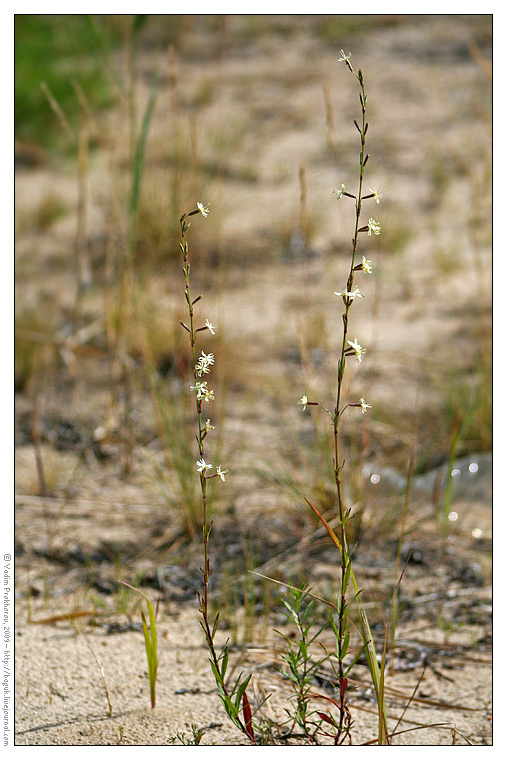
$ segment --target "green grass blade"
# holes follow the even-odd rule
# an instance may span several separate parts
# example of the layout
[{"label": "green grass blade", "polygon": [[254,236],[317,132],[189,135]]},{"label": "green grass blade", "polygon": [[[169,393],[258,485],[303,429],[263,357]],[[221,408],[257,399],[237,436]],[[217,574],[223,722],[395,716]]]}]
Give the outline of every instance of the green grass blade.
[{"label": "green grass blade", "polygon": [[145,600],[147,604],[150,626],[148,625],[144,611],[141,612],[147,662],[150,688],[150,697],[152,709],[155,707],[156,695],[156,682],[158,666],[157,641],[156,620],[153,606],[146,594],[139,589],[123,581],[119,582],[140,594]]},{"label": "green grass blade", "polygon": [[372,634],[366,613],[362,604],[360,596],[360,590],[357,585],[353,571],[352,570],[351,575],[352,582],[356,593],[355,596],[359,616],[361,632],[367,658],[369,668],[376,694],[378,710],[379,730],[378,745],[387,745],[386,717],[382,674],[378,662]]}]

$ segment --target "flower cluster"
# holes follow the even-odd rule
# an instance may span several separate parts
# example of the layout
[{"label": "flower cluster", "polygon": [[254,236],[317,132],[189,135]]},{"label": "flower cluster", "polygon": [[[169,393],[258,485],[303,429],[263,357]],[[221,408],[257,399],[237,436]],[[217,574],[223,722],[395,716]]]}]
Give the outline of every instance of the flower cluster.
[{"label": "flower cluster", "polygon": [[195,385],[190,387],[191,390],[195,390],[196,394],[196,398],[199,400],[204,399],[205,402],[210,402],[208,401],[214,400],[214,391],[207,388],[207,381],[202,382],[196,381]]},{"label": "flower cluster", "polygon": [[[359,232],[367,231],[369,235],[373,234],[378,235],[381,233],[381,224],[372,218],[369,218],[368,225],[360,229]],[[371,194],[362,197],[365,199],[372,198],[379,204],[384,192],[382,189],[379,189],[375,188],[369,188]],[[340,189],[334,188],[332,192],[338,200],[342,198],[345,195],[353,198],[356,197],[346,192],[346,186],[342,183]],[[348,57],[346,57],[338,60],[345,60],[349,65]],[[344,55],[343,51],[340,52]]]},{"label": "flower cluster", "polygon": [[[201,351],[201,356],[196,359],[194,353],[194,372],[195,384],[189,387],[196,395],[199,426],[199,434],[198,438],[200,457],[196,462],[197,471],[206,479],[218,477],[223,481],[228,470],[219,466],[214,468],[212,464],[205,461],[204,454],[204,440],[208,433],[215,428],[208,417],[203,425],[201,419],[202,401],[209,402],[215,399],[213,390],[208,388],[208,381],[198,379],[210,373],[212,366],[216,363],[214,354]],[[209,206],[198,201],[196,210],[182,216],[180,220],[182,227],[182,241],[180,245],[184,259],[184,266],[183,271],[185,275],[186,287],[186,299],[189,306],[190,322],[190,328],[181,321],[182,326],[189,332],[192,346],[195,346],[195,337],[198,332],[208,330],[215,336],[215,326],[206,318],[204,326],[194,329],[192,320],[193,314],[191,307],[201,299],[202,295],[192,301],[189,292],[189,268],[187,260],[188,248],[184,235],[189,226],[185,221],[187,217],[200,213],[206,218],[210,212]],[[206,475],[207,471],[216,470],[213,475]]]},{"label": "flower cluster", "polygon": [[343,297],[345,299],[353,300],[357,297],[361,297],[362,298],[363,296],[360,291],[359,288],[355,287],[352,291],[347,291],[345,288],[343,291],[339,292],[335,292],[335,295]]},{"label": "flower cluster", "polygon": [[[196,461],[197,469],[199,473],[203,473],[205,474],[207,470],[212,470],[214,465],[205,462],[204,458],[200,458],[202,459]],[[208,477],[220,477],[221,481],[225,481],[225,474],[228,473],[228,469],[222,469],[220,465],[216,469],[216,474]]]},{"label": "flower cluster", "polygon": [[[342,297],[346,307],[349,307],[351,302],[357,298],[362,298],[363,296],[358,287],[349,283],[350,289],[346,288],[339,292],[335,290],[335,295]],[[366,351],[358,342],[356,337],[354,340],[347,340],[348,346],[345,350],[344,356],[354,356],[358,362],[362,362],[362,357]],[[369,236],[373,235],[379,235],[381,232],[381,224],[370,216],[367,226],[361,228],[357,232],[367,232]],[[372,262],[363,255],[361,263],[353,267],[353,271],[362,271],[367,274],[372,274]],[[378,205],[385,191],[374,187],[369,188],[371,195],[363,196],[364,199],[369,198],[373,198]],[[333,193],[338,200],[344,196],[356,197],[347,193],[345,184],[341,183],[341,188],[333,188]],[[359,403],[349,405],[360,407],[363,414],[372,406],[366,403],[364,398],[361,398]],[[350,62],[350,52],[348,56],[341,49],[339,61],[346,63],[348,67],[352,69]],[[304,395],[296,402],[301,405],[304,412],[309,403],[312,404],[315,402],[308,402],[308,396]]]},{"label": "flower cluster", "polygon": [[214,363],[215,360],[213,352],[207,355],[203,352],[201,352],[202,354],[197,363],[195,369],[197,376],[202,377],[203,374],[207,374],[210,372],[210,368]]}]

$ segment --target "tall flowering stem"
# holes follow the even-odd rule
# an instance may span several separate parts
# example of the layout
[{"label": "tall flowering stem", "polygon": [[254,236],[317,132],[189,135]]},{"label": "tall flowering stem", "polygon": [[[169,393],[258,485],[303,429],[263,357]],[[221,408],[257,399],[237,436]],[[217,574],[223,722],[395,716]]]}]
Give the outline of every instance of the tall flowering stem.
[{"label": "tall flowering stem", "polygon": [[194,383],[190,387],[195,393],[197,428],[196,438],[199,458],[196,462],[196,468],[200,481],[202,500],[202,520],[204,564],[201,568],[203,579],[202,593],[198,592],[199,611],[201,616],[200,622],[208,648],[210,665],[215,678],[220,698],[228,715],[235,724],[255,744],[251,721],[246,717],[242,720],[239,714],[242,708],[244,717],[248,715],[245,705],[249,705],[246,690],[250,676],[242,681],[240,675],[232,689],[228,689],[226,682],[228,659],[227,643],[218,655],[214,642],[219,620],[218,612],[212,626],[209,617],[209,582],[213,571],[210,567],[209,550],[209,540],[212,524],[209,520],[207,494],[207,481],[213,478],[218,478],[223,482],[228,471],[220,466],[214,468],[212,464],[206,462],[205,439],[213,427],[208,419],[203,423],[203,406],[214,400],[214,391],[208,388],[208,380],[202,380],[203,375],[208,374],[215,361],[214,355],[201,352],[201,356],[197,357],[197,340],[199,331],[208,331],[214,335],[214,326],[207,318],[203,326],[196,327],[194,307],[204,296],[200,295],[192,299],[190,289],[190,266],[187,233],[191,224],[187,219],[198,214],[207,217],[209,213],[209,207],[197,202],[197,209],[180,217],[180,248],[182,256],[182,267],[185,283],[185,299],[188,310],[188,324],[181,322],[182,327],[188,332],[191,347]]},{"label": "tall flowering stem", "polygon": [[[350,727],[350,714],[346,707],[346,681],[344,660],[348,644],[347,607],[347,593],[351,569],[351,555],[348,545],[346,525],[350,515],[350,509],[345,508],[342,487],[339,442],[339,425],[344,409],[341,409],[341,400],[347,356],[354,352],[359,361],[364,350],[357,344],[357,338],[352,342],[348,340],[349,318],[349,311],[357,296],[361,296],[358,288],[354,286],[355,271],[371,272],[371,263],[364,258],[361,265],[356,266],[356,257],[360,232],[371,234],[373,225],[375,234],[380,233],[380,226],[371,218],[367,227],[361,227],[360,218],[363,199],[376,196],[376,192],[363,197],[364,172],[369,156],[366,151],[366,136],[368,129],[366,114],[367,99],[362,72],[355,73],[348,56],[344,56],[345,63],[356,78],[360,87],[359,97],[361,108],[361,125],[354,121],[360,136],[359,173],[358,191],[355,197],[355,224],[350,269],[345,290],[338,294],[343,300],[345,309],[342,316],[343,332],[340,356],[338,361],[336,405],[332,416],[334,440],[334,472],[337,494],[339,525],[341,565],[341,581],[340,585],[337,646],[340,701],[340,715],[338,731],[338,740],[342,733],[348,734]],[[361,406],[363,413],[368,405],[361,398],[361,403],[349,406]],[[341,193],[350,197],[347,192]]]},{"label": "tall flowering stem", "polygon": [[343,330],[337,368],[337,380],[336,403],[332,412],[318,402],[308,401],[306,394],[298,401],[304,408],[308,405],[318,405],[330,415],[333,424],[334,446],[334,475],[337,497],[337,513],[339,529],[332,536],[340,552],[340,581],[337,620],[332,622],[336,639],[337,669],[340,714],[335,739],[335,744],[341,744],[350,736],[351,718],[347,705],[348,668],[344,665],[350,639],[350,632],[347,619],[349,603],[347,594],[350,580],[356,587],[348,541],[347,526],[351,511],[345,504],[342,486],[342,470],[344,462],[340,462],[340,446],[339,427],[343,414],[348,407],[360,407],[363,414],[371,407],[362,397],[358,403],[348,403],[342,406],[342,395],[347,358],[354,358],[361,363],[365,351],[356,338],[349,339],[349,313],[353,303],[364,296],[355,282],[356,273],[371,274],[372,270],[371,261],[362,256],[361,263],[356,263],[360,233],[379,235],[381,231],[380,224],[370,216],[367,225],[361,225],[361,214],[363,202],[367,199],[374,199],[378,204],[383,194],[375,188],[365,195],[363,190],[365,168],[369,158],[366,148],[366,136],[369,128],[366,117],[367,101],[362,71],[355,72],[350,61],[350,56],[341,51],[341,59],[359,83],[359,97],[361,109],[361,124],[354,120],[360,139],[358,195],[350,194],[343,183],[340,188],[333,191],[337,200],[347,197],[355,200],[355,221],[349,272],[345,288],[334,294],[343,300],[344,310],[342,316]]},{"label": "tall flowering stem", "polygon": [[[194,325],[194,305],[200,298],[192,301],[190,291],[190,273],[189,250],[186,235],[190,225],[186,220],[190,216],[200,213],[200,208],[180,217],[181,234],[180,247],[183,259],[183,272],[185,280],[185,299],[187,304],[189,317],[189,326],[183,325],[188,332],[191,346],[193,372],[196,385],[191,387],[196,390],[197,436],[198,451],[201,461],[205,463],[204,439],[207,431],[203,430],[202,419],[202,410],[203,396],[198,392],[201,385],[197,368],[196,349],[197,332]],[[208,526],[207,487],[206,467],[198,468],[202,497],[203,532],[204,560],[203,577],[204,581],[203,596],[199,598],[202,613],[205,621],[207,620],[208,602],[208,593],[210,573],[208,550],[208,545],[211,526]]]}]

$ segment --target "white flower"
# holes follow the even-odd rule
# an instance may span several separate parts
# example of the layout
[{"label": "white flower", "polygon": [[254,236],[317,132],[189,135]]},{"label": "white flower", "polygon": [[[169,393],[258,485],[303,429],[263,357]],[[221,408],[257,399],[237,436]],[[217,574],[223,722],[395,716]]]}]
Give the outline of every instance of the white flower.
[{"label": "white flower", "polygon": [[371,406],[371,405],[366,403],[364,398],[361,398],[360,401],[361,409],[363,414],[366,413],[367,409],[372,407]]},{"label": "white flower", "polygon": [[210,366],[214,364],[215,359],[213,353],[206,355],[203,351],[202,354],[197,363],[195,369],[198,375],[201,376],[210,372]]},{"label": "white flower", "polygon": [[369,188],[371,193],[372,193],[377,204],[379,204],[384,192],[382,189],[377,190],[374,186],[374,188]]},{"label": "white flower", "polygon": [[213,335],[215,335],[214,328],[215,326],[207,319],[206,318],[205,323],[206,328],[208,328]]},{"label": "white flower", "polygon": [[201,203],[197,201],[197,207],[198,209],[204,217],[207,217],[209,213],[209,204],[205,206]]},{"label": "white flower", "polygon": [[342,50],[344,49],[341,49],[340,52],[341,57],[338,60],[338,62],[343,62],[341,61],[348,62],[350,61],[351,54],[350,51],[348,55],[344,54],[346,53]]},{"label": "white flower", "polygon": [[222,470],[220,465],[216,469],[216,473],[220,478],[223,482],[225,479],[225,474],[228,473],[228,469]]},{"label": "white flower", "polygon": [[210,424],[210,419],[207,419],[205,425],[204,429],[207,433],[208,432],[213,429],[214,429],[214,426]]},{"label": "white flower", "polygon": [[207,388],[207,381],[202,382],[196,381],[196,386],[190,386],[190,390],[191,389],[196,391],[196,397],[198,400],[203,398],[207,402],[214,399],[214,391]]},{"label": "white flower", "polygon": [[308,399],[306,395],[303,395],[298,401],[297,403],[303,406],[302,412],[303,410],[304,412],[308,403]]},{"label": "white flower", "polygon": [[372,265],[371,267],[372,261],[368,260],[363,256],[362,257],[362,263],[361,268],[364,272],[368,273],[372,273]]},{"label": "white flower", "polygon": [[196,385],[194,386],[191,385],[190,388],[191,389],[196,391],[196,395],[197,399],[199,399],[204,396],[208,392],[207,387],[207,381],[202,382],[196,381]]},{"label": "white flower", "polygon": [[372,231],[375,235],[379,235],[381,231],[381,225],[377,221],[372,218],[370,218],[368,224],[368,235],[372,236],[371,235]]},{"label": "white flower", "polygon": [[360,292],[360,290],[356,287],[354,287],[353,291],[349,292],[345,289],[341,292],[335,292],[335,295],[339,296],[353,300],[357,297],[363,297],[363,296]]},{"label": "white flower", "polygon": [[207,469],[212,469],[214,465],[210,464],[206,464],[204,457],[196,462],[196,464],[198,472],[206,472]]},{"label": "white flower", "polygon": [[342,182],[341,189],[336,189],[338,188],[333,189],[333,193],[334,193],[337,199],[340,199],[345,192],[346,191],[346,187],[345,186]]},{"label": "white flower", "polygon": [[357,342],[357,338],[355,338],[354,341],[347,340],[348,343],[354,351],[357,359],[360,363],[362,360],[362,355],[367,351]]}]

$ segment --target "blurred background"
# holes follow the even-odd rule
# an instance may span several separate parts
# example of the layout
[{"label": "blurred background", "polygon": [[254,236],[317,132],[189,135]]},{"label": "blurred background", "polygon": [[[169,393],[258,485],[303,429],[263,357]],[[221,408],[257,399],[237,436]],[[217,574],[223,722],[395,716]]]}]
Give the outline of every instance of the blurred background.
[{"label": "blurred background", "polygon": [[383,225],[380,237],[361,236],[359,254],[373,261],[373,273],[357,282],[365,297],[352,305],[350,335],[368,350],[361,364],[350,361],[344,398],[353,403],[363,397],[373,406],[365,416],[350,408],[343,422],[348,498],[356,513],[353,531],[370,542],[395,535],[408,478],[413,478],[412,526],[424,519],[436,535],[480,541],[489,535],[491,420],[491,287],[492,17],[487,15],[77,16],[17,15],[15,28],[16,236],[15,334],[17,550],[28,568],[43,560],[54,570],[56,559],[81,566],[101,561],[117,568],[133,562],[148,577],[162,563],[177,569],[201,528],[190,384],[192,373],[187,336],[178,322],[186,317],[177,219],[200,203],[211,204],[209,218],[193,217],[189,237],[193,295],[205,294],[195,310],[218,326],[215,337],[206,332],[199,348],[217,356],[209,381],[217,400],[210,408],[209,460],[230,470],[226,482],[212,489],[217,541],[223,540],[222,570],[257,566],[317,530],[299,491],[327,514],[334,506],[328,419],[312,406],[303,413],[296,401],[304,394],[332,409],[336,392],[336,360],[341,338],[341,303],[333,293],[345,286],[354,227],[354,201],[331,193],[343,183],[356,193],[360,144],[353,120],[361,118],[357,81],[339,60],[341,48],[364,74],[368,104],[366,187],[384,188],[382,202],[365,201],[365,224],[371,215]]}]

